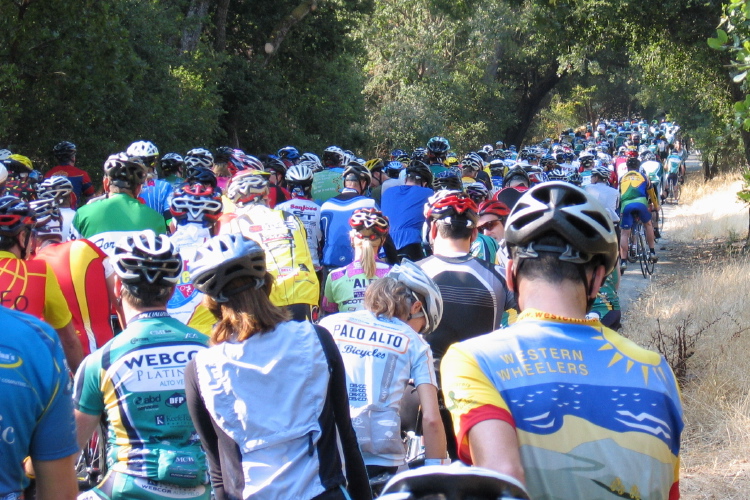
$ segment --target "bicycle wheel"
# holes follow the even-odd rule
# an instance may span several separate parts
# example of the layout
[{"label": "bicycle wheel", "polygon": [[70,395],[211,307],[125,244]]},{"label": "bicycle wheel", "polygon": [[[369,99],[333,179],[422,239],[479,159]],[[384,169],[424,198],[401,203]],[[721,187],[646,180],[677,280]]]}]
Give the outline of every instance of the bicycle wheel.
[{"label": "bicycle wheel", "polygon": [[659,228],[660,232],[664,232],[665,222],[663,204],[661,204],[658,212],[659,216]]},{"label": "bicycle wheel", "polygon": [[106,453],[106,439],[107,427],[101,422],[80,454],[76,462],[76,476],[78,480],[79,491],[86,491],[91,489],[101,482],[107,472]]},{"label": "bicycle wheel", "polygon": [[644,278],[646,278],[653,274],[654,267],[654,263],[651,259],[649,254],[649,250],[646,244],[646,240],[645,235],[642,228],[638,235],[639,247],[639,258],[641,270]]},{"label": "bicycle wheel", "polygon": [[636,243],[637,239],[636,235],[637,233],[637,224],[634,224],[631,230],[630,235],[628,241],[628,251],[627,258],[628,262],[632,263],[636,262],[638,258],[637,245]]}]

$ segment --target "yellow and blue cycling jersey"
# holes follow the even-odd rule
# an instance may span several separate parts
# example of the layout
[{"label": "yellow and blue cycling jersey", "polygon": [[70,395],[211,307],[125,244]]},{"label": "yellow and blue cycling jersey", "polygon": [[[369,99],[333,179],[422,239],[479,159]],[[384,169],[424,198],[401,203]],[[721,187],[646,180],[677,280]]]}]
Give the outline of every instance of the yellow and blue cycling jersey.
[{"label": "yellow and blue cycling jersey", "polygon": [[564,498],[652,498],[679,499],[678,481],[680,437],[683,428],[681,404],[677,384],[668,364],[660,355],[640,347],[594,320],[578,320],[562,318],[536,310],[525,310],[509,328],[453,345],[444,357],[441,366],[443,393],[453,417],[461,460],[471,464],[468,434],[474,425],[487,420],[503,420],[515,428],[530,496],[536,499],[560,498],[559,492],[565,492]]}]

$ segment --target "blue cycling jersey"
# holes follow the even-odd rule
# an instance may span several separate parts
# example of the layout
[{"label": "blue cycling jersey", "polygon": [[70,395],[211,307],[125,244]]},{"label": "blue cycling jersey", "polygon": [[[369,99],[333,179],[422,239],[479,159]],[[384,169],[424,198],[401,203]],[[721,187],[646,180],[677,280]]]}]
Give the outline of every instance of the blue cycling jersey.
[{"label": "blue cycling jersey", "polygon": [[29,484],[21,465],[26,455],[35,460],[50,461],[70,456],[79,450],[76,441],[72,399],[72,382],[57,333],[51,327],[27,314],[0,307],[0,322],[3,326],[3,333],[0,337],[0,399],[7,403],[0,406],[0,500],[21,499],[21,492]]}]

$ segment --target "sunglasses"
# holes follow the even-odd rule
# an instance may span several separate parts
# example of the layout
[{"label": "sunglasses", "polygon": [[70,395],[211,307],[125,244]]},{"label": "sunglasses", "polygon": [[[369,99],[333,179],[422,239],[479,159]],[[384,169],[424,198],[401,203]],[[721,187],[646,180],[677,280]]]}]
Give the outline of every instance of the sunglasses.
[{"label": "sunglasses", "polygon": [[501,218],[486,222],[476,228],[482,232],[486,231],[490,231],[494,229],[499,223],[505,224],[507,217],[501,217]]}]

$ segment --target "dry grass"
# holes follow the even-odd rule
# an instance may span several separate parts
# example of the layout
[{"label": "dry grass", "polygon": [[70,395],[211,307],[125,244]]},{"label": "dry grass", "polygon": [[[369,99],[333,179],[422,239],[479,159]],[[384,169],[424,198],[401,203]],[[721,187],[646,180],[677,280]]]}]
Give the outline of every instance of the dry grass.
[{"label": "dry grass", "polygon": [[736,199],[736,194],[741,188],[742,183],[739,173],[721,175],[705,184],[697,174],[691,177],[682,188],[680,205],[674,212],[669,205],[666,209],[673,212],[666,216],[670,240],[679,242],[692,242],[698,240],[709,240],[719,238],[735,240],[745,237],[748,225],[748,207]]},{"label": "dry grass", "polygon": [[636,321],[624,321],[624,334],[640,344],[654,348],[660,344],[674,363],[678,353],[682,357],[684,371],[681,383],[685,428],[682,440],[681,490],[683,499],[746,499],[750,497],[750,406],[750,258],[737,245],[726,245],[745,237],[748,225],[748,208],[737,200],[736,193],[742,188],[739,174],[721,176],[705,184],[694,175],[685,185],[680,206],[668,207],[666,238],[672,242],[680,242],[672,247],[672,273],[660,275],[632,309],[640,312]]}]

